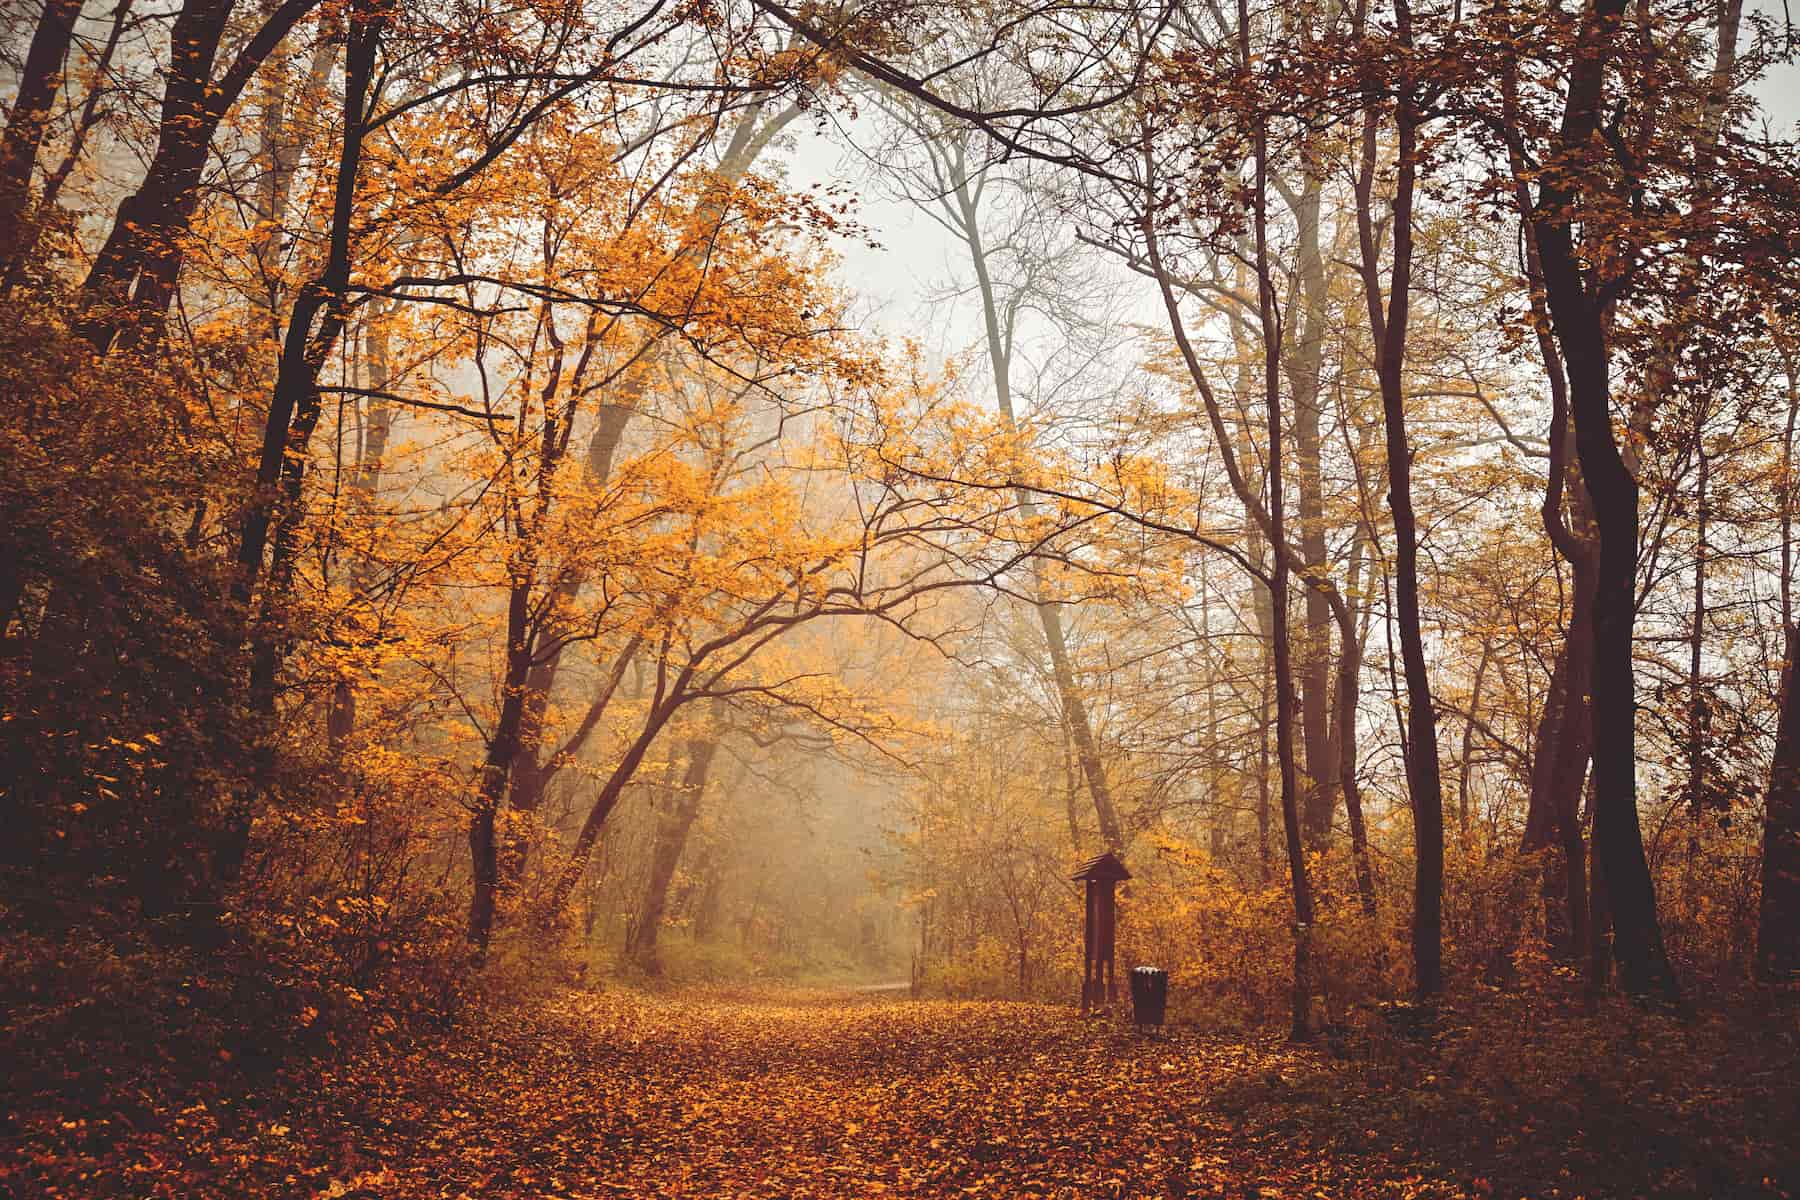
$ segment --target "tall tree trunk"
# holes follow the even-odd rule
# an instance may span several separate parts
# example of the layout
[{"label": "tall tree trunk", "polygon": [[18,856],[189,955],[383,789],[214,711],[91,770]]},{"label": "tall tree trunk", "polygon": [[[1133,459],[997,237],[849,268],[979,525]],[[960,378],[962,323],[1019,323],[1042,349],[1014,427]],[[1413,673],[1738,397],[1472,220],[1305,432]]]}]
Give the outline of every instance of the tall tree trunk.
[{"label": "tall tree trunk", "polygon": [[[1295,916],[1292,1003],[1292,1037],[1309,1041],[1314,1032],[1310,1009],[1313,990],[1312,938],[1315,913],[1303,843],[1295,743],[1297,721],[1287,603],[1292,548],[1286,536],[1282,474],[1282,406],[1280,390],[1280,337],[1267,252],[1267,132],[1259,125],[1255,137],[1256,178],[1253,193],[1260,325],[1263,344],[1263,385],[1266,413],[1268,495],[1262,498],[1250,485],[1238,463],[1216,394],[1186,330],[1172,276],[1163,262],[1158,233],[1154,171],[1148,171],[1142,234],[1151,271],[1157,282],[1170,329],[1191,379],[1200,392],[1218,453],[1234,490],[1268,538],[1272,567],[1267,581],[1271,599],[1271,654],[1276,716],[1275,735],[1283,822]],[[1242,62],[1250,62],[1247,2],[1238,0],[1239,51]],[[1146,166],[1153,166],[1154,157],[1145,152]]]},{"label": "tall tree trunk", "polygon": [[[1320,242],[1321,178],[1309,165],[1316,147],[1302,148],[1304,178],[1294,213],[1297,227],[1296,267],[1301,318],[1285,364],[1293,400],[1294,453],[1299,527],[1297,546],[1307,572],[1322,577],[1329,568],[1324,515],[1321,460],[1321,383],[1327,318],[1328,284]],[[1342,777],[1334,742],[1330,652],[1334,623],[1330,602],[1318,588],[1306,588],[1304,595],[1304,636],[1299,639],[1297,674],[1307,781],[1303,811],[1303,834],[1310,849],[1323,850],[1331,843],[1337,796]]]},{"label": "tall tree trunk", "polygon": [[1769,785],[1765,796],[1757,959],[1759,975],[1768,984],[1800,983],[1800,687],[1796,687],[1796,664],[1800,662],[1800,624],[1789,623],[1785,631],[1785,664],[1775,747]]},{"label": "tall tree trunk", "polygon": [[1703,663],[1707,597],[1706,582],[1708,543],[1710,463],[1704,443],[1704,416],[1695,429],[1698,476],[1696,499],[1696,535],[1692,611],[1689,634],[1687,778],[1688,832],[1684,856],[1683,877],[1692,912],[1693,891],[1697,884],[1696,875],[1701,848],[1701,827],[1705,816],[1707,780],[1706,755],[1710,732],[1710,711],[1704,689]]},{"label": "tall tree trunk", "polygon": [[[1444,860],[1443,804],[1436,720],[1421,632],[1417,523],[1411,489],[1411,448],[1406,426],[1405,357],[1409,317],[1413,203],[1417,166],[1417,117],[1408,81],[1402,81],[1395,107],[1397,155],[1395,191],[1390,204],[1392,223],[1391,271],[1384,314],[1377,244],[1373,231],[1372,191],[1376,161],[1377,115],[1372,108],[1365,116],[1362,166],[1357,181],[1357,215],[1365,291],[1383,403],[1391,512],[1394,526],[1397,615],[1406,688],[1406,768],[1415,835],[1413,950],[1416,989],[1421,1000],[1431,1001],[1442,992],[1442,903]],[[1411,48],[1411,15],[1407,0],[1395,0],[1396,36],[1402,49]]]},{"label": "tall tree trunk", "polygon": [[29,238],[24,218],[29,204],[33,173],[48,127],[50,114],[62,80],[81,0],[46,0],[25,57],[16,93],[0,143],[0,281],[10,279]]},{"label": "tall tree trunk", "polygon": [[185,240],[200,199],[202,175],[217,128],[261,65],[297,22],[321,0],[285,0],[255,31],[222,76],[213,80],[214,65],[235,0],[185,0],[171,27],[171,50],[155,150],[142,184],[119,205],[110,231],[83,284],[89,308],[80,331],[98,350],[105,351],[117,343],[130,346],[157,334],[173,297]]},{"label": "tall tree trunk", "polygon": [[[276,680],[283,644],[280,621],[298,547],[301,495],[311,435],[321,411],[318,374],[346,322],[352,247],[351,225],[377,53],[390,10],[382,0],[353,0],[343,108],[344,122],[327,259],[322,273],[297,294],[286,332],[265,431],[259,471],[240,528],[234,595],[247,616],[263,564],[271,524],[277,521],[275,545],[257,619],[252,621],[249,698],[252,710],[266,722],[276,710]],[[269,727],[258,755],[255,786],[246,790],[226,818],[217,873],[234,880],[248,849],[253,807],[272,789],[275,748]]]},{"label": "tall tree trunk", "polygon": [[[1271,788],[1272,742],[1274,692],[1273,655],[1273,599],[1269,588],[1263,582],[1252,583],[1251,603],[1256,622],[1256,644],[1258,653],[1257,738],[1256,760],[1258,848],[1261,882],[1266,885],[1274,879],[1272,833],[1273,821],[1273,796]],[[1269,571],[1267,547],[1259,524],[1246,510],[1248,557],[1259,573]],[[1240,387],[1247,394],[1251,386],[1247,359],[1240,359],[1244,366]]]},{"label": "tall tree trunk", "polygon": [[[1581,478],[1569,407],[1567,374],[1555,338],[1544,292],[1543,267],[1534,237],[1524,238],[1525,264],[1535,339],[1551,395],[1546,486],[1539,514],[1552,546],[1571,567],[1573,585],[1568,625],[1555,659],[1535,738],[1526,825],[1520,852],[1534,853],[1557,847],[1545,859],[1541,890],[1546,941],[1550,954],[1566,962],[1586,962],[1591,908],[1581,810],[1592,747],[1591,698],[1593,611],[1597,566],[1592,506]],[[1532,209],[1522,145],[1515,139],[1508,142],[1508,157],[1514,176],[1515,201],[1525,214]],[[1505,116],[1510,127],[1519,121],[1516,63],[1509,59],[1503,68],[1502,89]]]},{"label": "tall tree trunk", "polygon": [[274,682],[282,651],[278,623],[298,551],[302,491],[309,458],[310,439],[322,412],[318,377],[348,321],[355,196],[366,134],[377,54],[390,9],[380,0],[359,0],[351,7],[343,106],[344,118],[326,260],[319,275],[298,291],[286,326],[253,491],[242,517],[239,535],[237,596],[248,605],[267,553],[269,561],[258,629],[253,638],[251,697],[259,711],[273,711]]},{"label": "tall tree trunk", "polygon": [[[1208,662],[1205,684],[1205,725],[1201,745],[1206,748],[1206,753],[1217,761],[1223,723],[1218,694],[1219,674]],[[1215,865],[1221,865],[1227,860],[1236,813],[1220,804],[1210,814],[1210,858]],[[1210,556],[1200,559],[1200,575],[1198,593],[1201,605],[1200,644],[1203,650],[1209,650],[1213,642],[1212,620],[1212,593],[1208,567]]]},{"label": "tall tree trunk", "polygon": [[1599,547],[1594,596],[1591,714],[1595,798],[1593,835],[1596,854],[1603,865],[1622,983],[1633,995],[1676,999],[1678,994],[1663,944],[1652,882],[1644,854],[1636,800],[1635,700],[1633,652],[1637,534],[1637,486],[1620,457],[1612,429],[1604,345],[1586,297],[1580,293],[1571,255],[1547,271],[1553,312],[1562,309],[1557,321],[1570,376],[1572,400],[1584,478],[1594,505]]},{"label": "tall tree trunk", "polygon": [[1332,608],[1339,632],[1340,650],[1335,698],[1336,726],[1332,741],[1338,755],[1340,782],[1351,839],[1353,859],[1360,905],[1366,915],[1373,918],[1378,911],[1373,867],[1357,772],[1357,720],[1370,605],[1356,600],[1363,592],[1365,573],[1374,573],[1375,528],[1363,463],[1373,454],[1374,423],[1360,430],[1354,445],[1347,438],[1351,417],[1340,396],[1340,413],[1362,503],[1355,529],[1345,597]]},{"label": "tall tree trunk", "polygon": [[1486,676],[1493,654],[1493,641],[1489,638],[1483,640],[1481,654],[1472,685],[1467,717],[1465,721],[1459,761],[1457,802],[1458,835],[1465,850],[1470,843],[1472,827],[1472,806],[1471,789],[1473,769],[1474,736],[1479,717],[1480,703]]},{"label": "tall tree trunk", "polygon": [[[1269,541],[1276,551],[1271,579],[1277,749],[1285,836],[1295,914],[1294,942],[1292,1036],[1299,1041],[1311,1040],[1316,1032],[1311,999],[1315,991],[1312,942],[1315,915],[1302,835],[1298,775],[1295,751],[1296,710],[1288,604],[1289,573],[1286,557],[1284,466],[1280,365],[1281,358],[1280,329],[1270,263],[1267,226],[1268,152],[1266,124],[1258,119],[1254,134],[1253,155],[1255,175],[1252,208],[1259,318],[1264,354],[1263,388],[1267,419]],[[1239,58],[1246,67],[1252,62],[1248,0],[1237,0]]]},{"label": "tall tree trunk", "polygon": [[[1296,726],[1292,660],[1287,598],[1289,574],[1285,555],[1275,553],[1270,585],[1273,620],[1272,656],[1276,707],[1276,740],[1284,830],[1295,916],[1292,1015],[1292,1036],[1297,1040],[1310,1040],[1314,1032],[1310,1009],[1313,991],[1312,928],[1315,922],[1313,900],[1308,879],[1300,816],[1295,741]],[[1272,542],[1279,546],[1285,542],[1281,409],[1276,349],[1270,349],[1264,383],[1268,417],[1268,479]],[[1259,210],[1256,223],[1265,342],[1274,338],[1273,304],[1266,263],[1266,217]],[[1266,152],[1264,131],[1258,128],[1258,175],[1263,174]],[[1260,209],[1266,202],[1263,178],[1257,181],[1257,204]],[[1248,21],[1240,0],[1240,21]]]},{"label": "tall tree trunk", "polygon": [[1794,465],[1796,425],[1800,417],[1800,358],[1784,335],[1776,338],[1788,385],[1788,409],[1782,457],[1779,498],[1781,502],[1780,589],[1784,655],[1777,730],[1770,782],[1765,798],[1758,933],[1757,967],[1760,978],[1771,985],[1800,982],[1800,688],[1795,685],[1800,666],[1800,622],[1796,621],[1792,590],[1793,524],[1796,493]]},{"label": "tall tree trunk", "polygon": [[1676,1002],[1680,995],[1665,949],[1637,811],[1633,637],[1638,526],[1638,486],[1624,462],[1612,424],[1610,378],[1603,298],[1591,283],[1573,231],[1583,196],[1576,191],[1577,163],[1604,150],[1598,143],[1605,81],[1625,0],[1596,0],[1584,16],[1573,51],[1558,150],[1567,165],[1540,175],[1537,201],[1529,216],[1543,271],[1546,299],[1567,375],[1578,459],[1594,512],[1599,549],[1595,593],[1592,695],[1594,801],[1593,845],[1611,915],[1615,956],[1624,988],[1634,996]]},{"label": "tall tree trunk", "polygon": [[1366,915],[1373,917],[1378,911],[1366,824],[1356,773],[1356,713],[1360,690],[1362,644],[1352,621],[1340,621],[1340,650],[1335,698],[1337,731],[1331,740],[1339,759],[1337,767],[1351,838],[1353,863],[1360,906]]},{"label": "tall tree trunk", "polygon": [[[365,504],[372,504],[380,489],[382,468],[397,409],[378,394],[388,391],[391,381],[390,343],[380,309],[373,313],[363,336],[371,396],[352,480],[352,495]],[[356,721],[356,688],[354,680],[346,677],[335,680],[327,717],[327,738],[335,759],[354,730]],[[351,572],[352,595],[363,601],[371,581],[371,563],[359,556]]]},{"label": "tall tree trunk", "polygon": [[1569,623],[1557,655],[1535,738],[1526,826],[1520,845],[1521,854],[1547,853],[1541,878],[1546,944],[1552,956],[1566,962],[1580,962],[1588,942],[1588,878],[1580,810],[1591,747],[1589,692],[1592,651],[1592,603],[1595,570],[1591,554],[1582,553],[1573,561],[1574,582]]},{"label": "tall tree trunk", "polygon": [[1534,728],[1525,824],[1519,847],[1521,854],[1537,853],[1551,844],[1555,821],[1551,798],[1551,791],[1557,763],[1558,739],[1564,724],[1564,710],[1569,701],[1569,675],[1573,660],[1566,633],[1554,657],[1544,696],[1543,705]]},{"label": "tall tree trunk", "polygon": [[688,761],[681,783],[658,822],[645,891],[626,954],[652,974],[659,973],[657,946],[671,885],[700,809],[710,770],[719,747],[719,736],[715,734],[691,739],[688,749]]},{"label": "tall tree trunk", "polygon": [[[1107,850],[1123,850],[1124,836],[1085,700],[1079,688],[1068,649],[1061,610],[1048,595],[1041,567],[1033,562],[1034,604],[1045,639],[1065,726],[1069,732],[1096,813],[1098,833]],[[972,189],[959,143],[953,166],[956,172],[954,182],[962,235],[968,247],[981,298],[988,355],[1002,421],[1010,433],[1018,430],[1011,383],[1012,331],[1002,318],[981,229],[978,201]],[[1022,487],[1016,497],[1022,519],[1029,524],[1037,512],[1035,498]]]}]

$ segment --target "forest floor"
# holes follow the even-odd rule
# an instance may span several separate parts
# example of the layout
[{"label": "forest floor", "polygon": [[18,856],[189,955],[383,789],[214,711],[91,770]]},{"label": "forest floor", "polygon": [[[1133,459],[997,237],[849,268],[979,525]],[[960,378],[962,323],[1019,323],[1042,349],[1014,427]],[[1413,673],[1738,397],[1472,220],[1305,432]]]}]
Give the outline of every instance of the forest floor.
[{"label": "forest floor", "polygon": [[106,1096],[82,1111],[55,1110],[69,1080],[14,1075],[0,1156],[0,1194],[16,1196],[601,1197],[1081,1196],[1103,1197],[1788,1196],[1800,1183],[1791,1031],[1768,1031],[1766,1044],[1713,1044],[1704,1026],[1652,1019],[1596,1043],[1586,1021],[1526,1045],[1492,1012],[1487,1031],[1444,1029],[1429,1044],[1373,1043],[1299,1051],[1274,1038],[1224,1038],[1181,1029],[1143,1038],[1115,1019],[1082,1019],[1070,1008],[991,1002],[910,1002],[879,994],[718,992],[663,995],[575,992],[510,1016],[470,1018],[451,1032],[339,1055],[248,1065],[205,1040],[162,1048],[151,1075],[78,1060],[68,1068]]}]

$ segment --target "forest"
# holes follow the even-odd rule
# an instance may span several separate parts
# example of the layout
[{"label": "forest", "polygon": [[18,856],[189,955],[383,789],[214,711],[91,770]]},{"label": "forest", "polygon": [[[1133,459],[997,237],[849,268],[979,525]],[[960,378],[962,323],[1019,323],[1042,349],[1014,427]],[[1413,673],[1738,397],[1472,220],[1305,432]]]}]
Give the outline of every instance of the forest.
[{"label": "forest", "polygon": [[[0,0],[0,1195],[27,1197],[1175,1196],[1242,1197],[1786,1197],[1800,1194],[1800,463],[1800,26],[1783,5],[1735,0]],[[1167,971],[1167,1018],[1144,1019],[1136,967]],[[1116,916],[1083,895],[1092,862],[1117,866]]]}]

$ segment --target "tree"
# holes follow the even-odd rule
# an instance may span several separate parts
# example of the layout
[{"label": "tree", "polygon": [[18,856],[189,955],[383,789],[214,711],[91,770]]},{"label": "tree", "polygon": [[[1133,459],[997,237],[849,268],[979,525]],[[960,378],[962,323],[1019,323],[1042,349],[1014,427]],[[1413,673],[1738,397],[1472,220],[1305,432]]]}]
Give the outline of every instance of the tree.
[{"label": "tree", "polygon": [[32,177],[48,128],[52,105],[59,89],[75,25],[81,9],[80,0],[48,0],[39,17],[26,55],[12,107],[8,112],[4,133],[0,135],[0,231],[0,280],[11,280],[28,237],[25,215],[30,199]]},{"label": "tree", "polygon": [[[1014,401],[1016,351],[1022,340],[1021,324],[1035,312],[1058,308],[1054,294],[1067,268],[1057,262],[1054,249],[1035,244],[1032,227],[1046,220],[1046,214],[1026,208],[995,233],[992,214],[998,205],[984,202],[990,191],[1005,186],[996,165],[982,163],[970,129],[935,125],[929,109],[910,116],[930,172],[912,182],[915,203],[951,232],[966,248],[979,302],[988,364],[1003,428],[1016,437],[1022,428]],[[1125,834],[1068,645],[1062,608],[1049,591],[1041,564],[1033,564],[1033,606],[1040,622],[1061,718],[1095,812],[1099,839],[1109,850],[1123,850]],[[1035,521],[1037,504],[1029,488],[1021,487],[1016,497],[1024,521]],[[997,237],[1003,251],[990,246],[989,237]]]},{"label": "tree", "polygon": [[1784,652],[1778,720],[1763,822],[1757,945],[1759,974],[1766,983],[1782,984],[1800,977],[1800,689],[1794,685],[1795,664],[1800,662],[1800,624],[1795,618],[1791,597],[1792,561],[1792,522],[1795,509],[1794,437],[1800,408],[1800,362],[1785,328],[1774,335],[1787,385],[1787,414],[1782,442],[1777,494],[1780,507],[1780,615]]},{"label": "tree", "polygon": [[[102,352],[123,336],[127,345],[155,336],[173,298],[187,235],[202,194],[202,177],[216,132],[257,71],[292,29],[318,4],[320,0],[287,0],[271,10],[216,79],[214,71],[237,0],[185,0],[171,25],[169,66],[158,126],[158,141],[141,186],[120,204],[107,239],[96,255],[83,287],[92,310],[83,325],[84,335]],[[362,22],[366,27],[380,6],[364,5]]]},{"label": "tree", "polygon": [[[1408,696],[1406,754],[1408,791],[1415,827],[1414,950],[1415,982],[1419,997],[1429,1001],[1442,992],[1442,927],[1444,832],[1437,724],[1421,630],[1417,526],[1411,480],[1413,452],[1407,433],[1405,364],[1408,329],[1414,229],[1413,208],[1419,170],[1419,85],[1402,61],[1396,73],[1393,104],[1396,139],[1396,177],[1390,205],[1391,269],[1384,303],[1372,208],[1372,192],[1376,167],[1378,115],[1373,105],[1364,112],[1362,160],[1356,181],[1358,233],[1371,336],[1375,346],[1386,437],[1389,496],[1395,535],[1397,612]],[[1413,49],[1412,13],[1407,0],[1395,0],[1394,48],[1403,60]]]}]

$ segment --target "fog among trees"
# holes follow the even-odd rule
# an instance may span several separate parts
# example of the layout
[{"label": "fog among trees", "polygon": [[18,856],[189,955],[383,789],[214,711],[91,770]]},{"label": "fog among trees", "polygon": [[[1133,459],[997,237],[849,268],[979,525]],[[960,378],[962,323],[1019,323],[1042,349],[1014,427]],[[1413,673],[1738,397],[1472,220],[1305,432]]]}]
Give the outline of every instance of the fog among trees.
[{"label": "fog among trees", "polygon": [[[1794,599],[1800,403],[1800,43],[1785,13],[1732,0],[1181,3],[477,0],[23,0],[0,7],[0,817],[0,927],[10,1108],[0,1180],[31,1195],[1791,1195],[1797,1187],[1794,1003],[1800,976],[1800,616]],[[1084,862],[1118,859],[1117,989],[1084,995]],[[1170,1004],[1153,1037],[1125,984],[1139,965],[1168,972]]]}]

